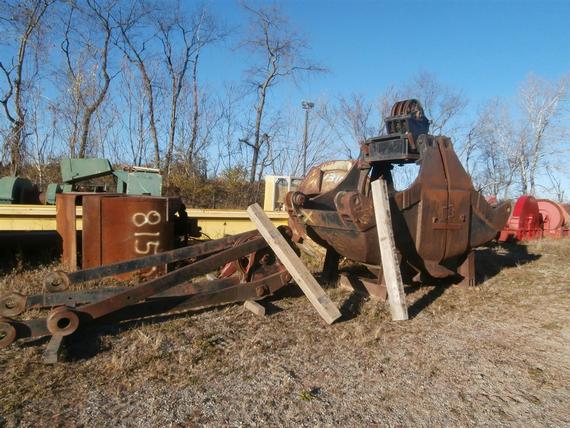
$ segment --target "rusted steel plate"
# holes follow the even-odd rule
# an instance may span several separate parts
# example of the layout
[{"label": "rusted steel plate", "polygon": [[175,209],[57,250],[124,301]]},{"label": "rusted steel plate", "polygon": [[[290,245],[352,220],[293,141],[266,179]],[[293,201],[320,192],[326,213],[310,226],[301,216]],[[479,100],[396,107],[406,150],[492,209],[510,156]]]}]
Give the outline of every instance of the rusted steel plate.
[{"label": "rusted steel plate", "polygon": [[69,285],[87,281],[125,273],[160,265],[181,261],[203,256],[221,251],[233,245],[241,240],[246,240],[255,236],[259,236],[259,232],[255,230],[216,240],[208,241],[195,245],[180,248],[156,254],[119,262],[104,265],[68,273],[60,271],[51,272],[45,279],[43,283],[60,284],[58,289],[66,289]]},{"label": "rusted steel plate", "polygon": [[[82,205],[84,201],[98,210],[101,198],[110,198],[118,196],[118,194],[73,192],[67,193],[61,193],[56,195],[56,224],[57,232],[62,242],[62,263],[65,268],[70,271],[75,271],[78,267],[78,242],[77,237],[78,233],[77,224],[76,207]],[[86,255],[89,260],[100,259],[100,239],[90,245],[83,244],[82,253]],[[94,221],[98,216],[95,212],[87,222],[92,231],[91,236],[97,235],[94,229],[100,230],[99,221]],[[85,228],[85,220],[83,220],[82,228]]]},{"label": "rusted steel plate", "polygon": [[[131,196],[104,198],[91,205],[84,206],[83,215],[84,220],[83,233],[83,249],[84,259],[83,268],[88,268],[158,253],[172,248],[174,236],[174,222],[170,220],[172,214],[170,204],[174,202],[167,198],[145,196],[141,197]],[[150,276],[166,270],[164,265],[160,267],[155,266],[147,270],[141,271],[143,276]],[[120,279],[126,279],[124,274]]]},{"label": "rusted steel plate", "polygon": [[[289,283],[291,277],[285,272],[276,272],[265,277],[246,283],[240,283],[238,277],[226,278],[210,281],[204,281],[193,284],[182,284],[167,291],[153,296],[146,301],[126,306],[118,310],[96,319],[102,322],[114,322],[129,319],[145,317],[172,312],[177,312],[248,300],[258,300],[271,295]],[[0,340],[0,348],[7,347],[16,340],[20,339],[41,337],[51,335],[52,331],[47,328],[46,318],[22,321],[6,318],[0,318],[0,333],[5,333]],[[59,306],[58,310],[65,309]]]}]

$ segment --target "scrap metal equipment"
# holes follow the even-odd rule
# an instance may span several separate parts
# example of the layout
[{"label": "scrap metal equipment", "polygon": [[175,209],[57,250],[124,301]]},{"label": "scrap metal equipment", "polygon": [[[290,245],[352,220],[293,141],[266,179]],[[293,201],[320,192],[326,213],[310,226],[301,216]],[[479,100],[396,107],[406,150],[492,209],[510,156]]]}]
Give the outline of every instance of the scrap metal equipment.
[{"label": "scrap metal equipment", "polygon": [[[188,236],[199,237],[199,231],[195,222],[188,219],[184,206],[178,197],[126,196],[121,194],[69,192],[57,195],[57,231],[62,240],[63,254],[62,260],[65,267],[70,270],[76,270],[78,266],[78,250],[81,249],[81,265],[83,269],[156,253],[186,244]],[[82,205],[82,216],[81,247],[78,244],[77,218],[76,205]],[[156,274],[161,268],[153,267],[148,274]]]},{"label": "scrap metal equipment", "polygon": [[[455,153],[448,137],[429,135],[429,123],[419,102],[415,100],[396,102],[386,122],[386,134],[362,142],[358,161],[341,161],[327,162],[311,169],[297,191],[288,193],[286,204],[295,241],[308,237],[327,248],[327,270],[335,272],[339,255],[367,265],[382,280],[380,254],[371,194],[371,182],[381,177],[388,183],[394,233],[403,276],[416,281],[431,278],[463,277],[466,283],[474,283],[474,267],[472,249],[494,238],[503,227],[509,215],[509,204],[490,206],[482,195],[474,189],[472,182]],[[408,189],[401,191],[394,190],[392,172],[394,165],[417,162],[420,166],[418,176]]]},{"label": "scrap metal equipment", "polygon": [[555,238],[562,238],[570,236],[570,215],[563,205],[551,200],[545,199],[535,199],[533,196],[525,195],[518,198],[514,204],[513,209],[506,225],[499,235],[499,242],[512,241],[526,241],[544,238],[544,237]]},{"label": "scrap metal equipment", "polygon": [[[107,159],[97,158],[87,158],[73,159],[69,158],[61,160],[60,167],[63,184],[55,183],[49,184],[45,193],[39,196],[46,204],[56,204],[56,194],[81,190],[85,191],[86,183],[94,179],[107,176],[113,176],[116,180],[115,192],[130,195],[145,195],[160,196],[162,192],[162,177],[157,169],[138,167],[125,167],[115,170]],[[105,186],[91,185],[87,186],[89,190],[98,192],[107,190]]]},{"label": "scrap metal equipment", "polygon": [[549,237],[558,238],[570,236],[570,215],[563,206],[553,201],[546,199],[539,199],[537,202],[539,211],[543,219],[544,234]]},{"label": "scrap metal equipment", "polygon": [[501,231],[499,237],[499,241],[503,242],[511,240],[523,241],[543,238],[543,217],[539,209],[538,202],[533,196],[526,195],[518,198],[514,205],[511,213],[505,226]]},{"label": "scrap metal equipment", "polygon": [[[382,280],[382,267],[371,188],[372,181],[382,178],[386,182],[397,253],[393,254],[405,279],[462,278],[468,284],[474,283],[474,261],[472,249],[494,238],[507,222],[510,206],[502,203],[492,208],[478,191],[474,189],[470,178],[461,165],[448,138],[428,135],[429,123],[418,101],[408,100],[395,104],[386,123],[387,134],[363,142],[359,161],[332,161],[312,168],[297,190],[286,194],[285,203],[289,217],[289,226],[280,226],[278,233],[270,227],[270,220],[258,209],[249,211],[263,232],[254,231],[174,249],[153,243],[157,235],[168,234],[172,202],[167,198],[144,198],[139,205],[133,197],[109,194],[103,197],[68,194],[59,195],[58,216],[71,240],[76,238],[76,203],[78,198],[83,199],[83,234],[87,242],[83,257],[89,257],[90,245],[99,257],[96,263],[79,271],[53,272],[44,278],[45,293],[26,296],[15,291],[0,297],[0,347],[5,347],[21,339],[52,336],[45,358],[51,361],[65,338],[96,322],[137,318],[234,302],[264,299],[290,283],[291,277],[285,266],[289,267],[299,281],[310,275],[293,256],[288,246],[298,253],[295,243],[308,236],[326,248],[325,273],[336,272],[340,255],[366,265],[377,277],[378,285]],[[78,289],[77,283],[159,266],[171,263],[171,271],[152,277],[143,275],[142,282],[130,287]],[[413,162],[420,164],[418,177],[407,190],[394,190],[392,175],[393,166]],[[49,311],[38,318],[21,319],[31,309]],[[324,293],[311,292],[311,296],[320,306],[326,306]],[[219,273],[214,280],[194,279],[212,272]],[[303,290],[319,289],[315,281],[307,281]],[[92,230],[91,238],[85,236],[85,230]],[[122,246],[123,238],[128,242],[128,249]],[[327,318],[331,322],[341,314]],[[154,247],[164,250],[155,254]]]},{"label": "scrap metal equipment", "polygon": [[[5,347],[20,339],[51,336],[53,343],[61,344],[61,337],[70,335],[93,322],[138,318],[177,311],[194,309],[247,300],[257,300],[270,296],[290,282],[291,277],[281,263],[268,248],[266,241],[255,230],[240,235],[207,242],[163,253],[75,272],[57,272],[49,274],[43,282],[47,289],[43,294],[26,296],[15,291],[0,298],[0,348]],[[163,275],[145,281],[135,286],[116,288],[101,288],[73,291],[69,290],[70,285],[87,280],[96,279],[175,261],[185,260],[187,264]],[[239,263],[241,274],[211,280],[191,281],[196,277],[212,272],[229,263]],[[28,320],[15,318],[31,309],[50,309],[46,316]],[[290,244],[291,230],[283,225],[279,230]],[[48,348],[51,354],[53,346]]]}]

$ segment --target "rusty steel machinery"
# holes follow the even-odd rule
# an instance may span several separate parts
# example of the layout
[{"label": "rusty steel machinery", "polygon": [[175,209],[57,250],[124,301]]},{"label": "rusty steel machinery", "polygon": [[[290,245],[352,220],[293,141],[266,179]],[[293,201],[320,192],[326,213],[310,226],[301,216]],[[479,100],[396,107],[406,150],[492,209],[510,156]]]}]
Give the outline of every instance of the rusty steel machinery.
[{"label": "rusty steel machinery", "polygon": [[[52,361],[64,338],[73,335],[96,322],[137,318],[234,302],[264,299],[290,283],[291,276],[257,230],[169,250],[173,237],[177,235],[170,221],[176,213],[186,212],[171,199],[114,195],[102,196],[63,194],[58,196],[58,230],[68,236],[69,272],[54,271],[44,278],[44,293],[26,296],[15,291],[0,297],[0,349],[21,339],[52,336],[45,355]],[[295,243],[308,236],[326,248],[325,273],[336,272],[340,255],[364,264],[375,274],[378,286],[382,284],[382,268],[371,193],[371,181],[382,178],[388,182],[394,235],[404,277],[415,280],[452,278],[474,283],[474,260],[471,249],[494,238],[507,222],[510,206],[503,203],[492,208],[474,188],[470,178],[461,165],[448,138],[428,135],[429,122],[417,100],[396,103],[386,123],[387,135],[364,141],[359,161],[334,161],[312,168],[297,190],[286,194],[285,203],[289,216],[289,227],[280,226],[280,233],[297,252]],[[138,276],[143,281],[131,287],[85,288],[77,284],[112,276],[121,276],[135,271],[155,274]],[[392,175],[393,165],[416,162],[420,165],[418,177],[408,189],[399,192],[394,189]],[[77,271],[77,254],[75,207],[79,197],[83,204],[83,267]],[[35,318],[25,317],[31,309],[48,311]],[[216,278],[206,280],[202,275],[217,272]],[[156,270],[167,263],[171,269],[167,272]]]},{"label": "rusty steel machinery", "polygon": [[[138,318],[241,301],[263,299],[289,283],[291,277],[256,230],[216,240],[195,241],[189,246],[188,239],[197,235],[193,222],[187,218],[185,207],[179,198],[99,193],[70,192],[57,195],[57,229],[63,241],[63,264],[67,271],[50,272],[43,280],[44,292],[36,295],[24,295],[16,291],[0,296],[0,349],[19,339],[52,336],[46,352],[47,361],[52,362],[65,337],[71,335],[95,322]],[[79,283],[101,279],[107,277],[121,279],[137,279],[139,284],[131,287],[87,288]],[[48,310],[47,315],[34,319],[20,319],[33,309]],[[81,233],[76,229],[78,204],[82,207],[83,225]],[[288,227],[280,226],[281,232],[290,243],[292,233]],[[222,270],[215,279],[196,278]]]},{"label": "rusty steel machinery", "polygon": [[[141,196],[106,193],[90,193],[70,192],[56,195],[56,214],[57,231],[62,241],[62,264],[69,270],[76,270],[79,265],[84,269],[156,253],[185,245],[189,237],[198,237],[200,233],[195,220],[188,219],[184,204],[178,197]],[[82,230],[78,234],[76,206],[82,206]],[[146,275],[165,271],[163,267],[153,267]],[[127,279],[130,275],[123,275],[121,279]]]},{"label": "rusty steel machinery", "polygon": [[[472,249],[493,239],[506,223],[510,208],[507,203],[492,207],[474,187],[470,178],[460,163],[449,138],[429,135],[429,123],[419,102],[414,99],[395,103],[386,122],[386,135],[372,138],[362,143],[359,161],[342,161],[328,162],[311,169],[297,191],[287,194],[286,204],[290,217],[290,223],[296,242],[308,237],[327,248],[326,266],[329,271],[337,268],[339,255],[368,265],[382,282],[380,254],[371,194],[371,181],[381,178],[387,181],[390,197],[394,235],[401,262],[402,275],[409,280],[419,281],[431,278],[463,278],[469,284],[474,283],[474,265]],[[408,189],[399,192],[394,189],[392,175],[393,166],[413,162],[420,164],[418,176]]]},{"label": "rusty steel machinery", "polygon": [[[64,337],[74,334],[90,324],[103,321],[131,319],[249,300],[259,300],[271,295],[289,283],[291,277],[256,230],[229,237],[128,260],[72,272],[54,271],[44,278],[44,293],[29,296],[14,291],[0,298],[0,348],[5,347],[20,339],[48,336],[52,337],[45,354],[50,358],[61,344]],[[86,289],[71,291],[80,283],[176,262],[185,264],[158,277],[148,279],[134,286],[126,287]],[[47,315],[34,319],[22,320],[19,316],[32,309],[48,309]],[[225,274],[214,280],[193,280],[225,266]],[[279,230],[289,242],[292,234],[288,227],[282,225]]]}]

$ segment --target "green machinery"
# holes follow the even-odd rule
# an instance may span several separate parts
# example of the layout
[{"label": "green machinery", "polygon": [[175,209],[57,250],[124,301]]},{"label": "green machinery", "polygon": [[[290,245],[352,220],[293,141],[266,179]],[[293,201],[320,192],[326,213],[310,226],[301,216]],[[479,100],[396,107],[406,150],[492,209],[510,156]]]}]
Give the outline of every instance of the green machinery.
[{"label": "green machinery", "polygon": [[[90,180],[107,176],[114,176],[116,180],[116,187],[115,192],[133,195],[143,195],[162,196],[162,177],[157,169],[141,167],[130,167],[114,171],[108,159],[94,158],[81,159],[63,159],[60,164],[62,183],[50,183],[45,193],[40,198],[46,204],[55,204],[56,194],[81,190],[97,191],[107,191],[106,186],[98,185],[87,186],[85,183]],[[0,181],[0,204],[38,203],[38,188],[27,179],[18,177],[2,177]]]},{"label": "green machinery", "polygon": [[37,187],[29,180],[25,178],[8,176],[0,178],[0,204],[37,203],[38,201],[38,194]]}]

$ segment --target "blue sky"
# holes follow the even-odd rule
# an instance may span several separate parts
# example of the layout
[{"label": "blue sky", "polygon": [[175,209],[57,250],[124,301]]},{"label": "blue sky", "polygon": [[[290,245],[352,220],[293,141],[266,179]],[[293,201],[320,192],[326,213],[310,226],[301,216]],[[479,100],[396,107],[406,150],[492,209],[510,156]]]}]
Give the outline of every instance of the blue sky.
[{"label": "blue sky", "polygon": [[[381,1],[353,0],[287,0],[279,2],[292,27],[304,36],[310,46],[314,61],[329,69],[328,73],[315,75],[295,85],[290,82],[282,82],[271,90],[265,117],[277,111],[302,130],[301,100],[321,101],[354,94],[364,95],[373,103],[390,86],[403,88],[420,72],[432,73],[442,83],[462,92],[470,104],[461,120],[467,126],[482,104],[495,97],[503,97],[512,108],[519,86],[530,72],[552,81],[570,72],[570,1],[486,0]],[[230,35],[223,43],[208,46],[201,54],[199,80],[205,93],[224,96],[224,84],[231,82],[244,83],[244,70],[256,62],[242,50],[236,48],[245,31],[249,17],[240,4],[240,0],[179,0],[184,8],[195,9],[204,3]],[[50,69],[44,77],[44,96],[51,102],[57,102],[58,90],[51,81]],[[57,65],[63,61],[56,33],[49,59]],[[245,122],[252,109],[253,102],[251,93],[244,104],[249,107],[239,112],[239,120]],[[566,150],[558,158],[560,164],[570,160],[570,153]],[[9,57],[13,44],[4,49],[3,57]],[[570,175],[566,173],[562,179],[570,186]],[[168,5],[176,6],[176,0],[162,0]],[[114,79],[111,90],[121,83],[121,79]],[[115,48],[116,65],[117,70],[120,55]],[[254,5],[265,3],[258,0],[250,0]],[[301,142],[300,134],[290,138]],[[161,81],[156,86],[169,84]]]},{"label": "blue sky", "polygon": [[[287,0],[279,3],[294,28],[303,34],[311,47],[315,61],[326,67],[330,72],[304,80],[299,86],[284,82],[274,89],[270,99],[274,105],[300,107],[300,101],[328,99],[353,93],[365,95],[373,102],[391,85],[401,88],[420,72],[432,73],[444,84],[460,91],[469,100],[463,119],[470,123],[483,103],[499,96],[514,108],[519,86],[530,72],[553,81],[570,72],[570,1],[486,0],[382,1],[354,0]],[[212,0],[208,5],[225,26],[236,30],[226,43],[229,48],[223,56],[212,50],[203,57],[201,76],[214,89],[220,82],[241,81],[249,59],[239,50],[232,50],[248,19],[237,0]],[[570,174],[562,173],[561,181],[570,187]],[[545,177],[538,177],[543,186],[550,187]],[[559,159],[570,158],[566,148]]]},{"label": "blue sky", "polygon": [[[519,84],[530,71],[546,78],[555,79],[570,69],[570,33],[568,21],[570,17],[570,1],[391,1],[289,0],[280,3],[293,25],[306,35],[316,59],[330,70],[328,74],[313,78],[292,91],[282,92],[302,98],[315,99],[320,95],[356,92],[376,97],[388,84],[401,84],[419,71],[431,71],[444,83],[463,91],[473,106],[495,96],[510,97],[515,95]],[[237,64],[244,58],[237,52],[203,62],[202,74],[211,82],[233,79],[240,80],[242,67]],[[236,0],[221,0],[210,3],[211,7],[229,28],[245,23],[244,14]]]}]

